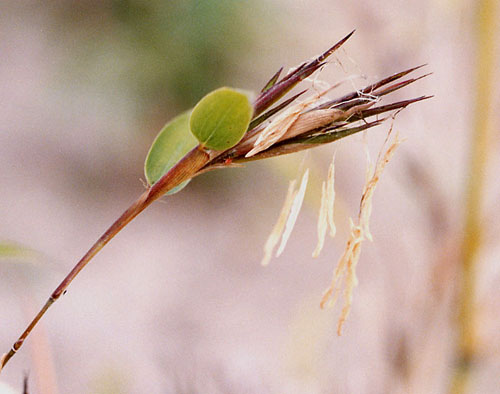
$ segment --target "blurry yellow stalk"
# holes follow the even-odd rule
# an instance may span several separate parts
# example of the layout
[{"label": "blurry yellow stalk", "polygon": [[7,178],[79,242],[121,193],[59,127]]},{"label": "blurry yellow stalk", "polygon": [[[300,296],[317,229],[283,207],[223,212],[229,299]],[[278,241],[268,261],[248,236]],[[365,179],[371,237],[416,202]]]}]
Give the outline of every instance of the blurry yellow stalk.
[{"label": "blurry yellow stalk", "polygon": [[476,18],[477,32],[476,36],[477,48],[476,65],[477,69],[476,92],[474,105],[473,133],[471,142],[470,161],[470,166],[465,193],[465,213],[464,236],[462,246],[460,273],[460,286],[457,300],[459,309],[458,324],[458,335],[455,353],[455,364],[449,393],[457,394],[466,392],[473,360],[477,352],[476,280],[476,265],[482,241],[481,214],[482,201],[487,163],[490,152],[490,128],[491,101],[493,82],[493,73],[495,62],[495,39],[498,33],[497,0],[480,0],[477,4],[477,13]]}]

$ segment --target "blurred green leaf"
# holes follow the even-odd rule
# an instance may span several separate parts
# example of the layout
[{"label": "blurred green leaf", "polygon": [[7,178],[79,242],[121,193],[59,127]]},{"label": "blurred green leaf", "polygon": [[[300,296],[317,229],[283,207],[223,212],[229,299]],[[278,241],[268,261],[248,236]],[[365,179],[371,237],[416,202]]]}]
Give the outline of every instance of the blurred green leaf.
[{"label": "blurred green leaf", "polygon": [[[189,129],[189,120],[191,111],[187,111],[178,116],[166,124],[157,136],[152,145],[145,161],[145,174],[148,184],[152,185],[166,173],[181,159],[191,150],[198,145],[198,142]],[[166,194],[173,194],[183,189],[190,180],[187,180]]]},{"label": "blurred green leaf", "polygon": [[220,86],[232,76],[241,56],[247,53],[255,37],[254,30],[249,13],[254,16],[259,8],[258,3],[238,0],[184,0],[174,1],[152,0],[148,1],[136,0],[114,0],[112,16],[118,23],[112,27],[117,29],[116,40],[128,60],[124,59],[128,65],[125,73],[128,83],[135,85],[136,92],[145,98],[164,102],[167,108],[172,108],[172,104],[178,104],[180,108],[187,108],[206,92]]},{"label": "blurred green leaf", "polygon": [[248,128],[252,116],[253,110],[252,106],[246,95],[242,92],[226,87],[222,87],[208,94],[200,100],[193,110],[190,119],[190,127],[191,131],[201,144],[210,149],[217,150],[226,150],[237,144],[241,139]]},{"label": "blurred green leaf", "polygon": [[0,241],[0,259],[29,259],[35,257],[35,252],[31,249],[9,241]]}]

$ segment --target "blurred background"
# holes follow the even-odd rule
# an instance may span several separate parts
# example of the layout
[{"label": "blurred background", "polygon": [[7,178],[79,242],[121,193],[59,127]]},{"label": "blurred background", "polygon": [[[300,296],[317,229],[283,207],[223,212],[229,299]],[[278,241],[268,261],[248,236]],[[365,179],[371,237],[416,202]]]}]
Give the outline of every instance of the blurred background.
[{"label": "blurred background", "polygon": [[[207,91],[225,85],[257,91],[281,65],[287,69],[323,51],[355,28],[356,32],[318,77],[330,83],[352,77],[338,92],[359,88],[379,78],[425,62],[432,75],[390,96],[392,101],[432,94],[435,98],[409,107],[398,115],[393,127],[406,139],[385,171],[375,193],[371,229],[374,241],[363,244],[353,306],[342,336],[335,334],[340,307],[321,311],[318,305],[349,234],[348,218],[357,216],[365,170],[364,143],[375,158],[391,124],[386,124],[328,147],[196,177],[183,191],[156,203],[125,228],[72,283],[66,296],[54,306],[0,376],[0,390],[20,392],[27,372],[32,393],[499,393],[500,359],[500,208],[498,111],[487,112],[500,104],[498,75],[499,21],[494,1],[435,1],[217,0],[99,0],[2,0],[0,12],[0,353],[6,352],[63,277],[110,224],[144,191],[143,161],[155,135],[172,116],[194,105]],[[264,243],[278,216],[290,180],[300,176],[304,167],[312,169],[304,206],[284,254],[265,268],[260,265]],[[313,260],[321,185],[336,150],[336,238],[328,240],[321,256]]]}]

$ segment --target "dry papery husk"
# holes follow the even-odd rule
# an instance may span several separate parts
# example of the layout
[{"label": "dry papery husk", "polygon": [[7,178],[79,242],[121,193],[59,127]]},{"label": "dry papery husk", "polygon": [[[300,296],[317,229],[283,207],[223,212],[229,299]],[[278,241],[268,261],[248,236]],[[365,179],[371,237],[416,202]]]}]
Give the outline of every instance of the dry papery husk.
[{"label": "dry papery husk", "polygon": [[333,238],[336,234],[336,226],[334,222],[334,213],[335,191],[334,186],[335,154],[334,154],[329,168],[327,180],[322,183],[322,191],[320,209],[318,217],[318,223],[317,227],[318,237],[318,241],[315,249],[312,255],[316,259],[319,255],[323,248],[327,230],[330,227],[330,236]]},{"label": "dry papery husk", "polygon": [[296,179],[290,182],[286,198],[281,211],[277,222],[267,240],[264,249],[264,256],[261,262],[264,266],[269,264],[271,258],[275,248],[281,237],[281,243],[276,254],[276,258],[283,252],[294,226],[299,212],[303,202],[308,180],[309,170],[306,170],[301,180],[301,184],[297,190],[295,189]]},{"label": "dry papery husk", "polygon": [[[382,153],[386,143],[379,154],[375,169],[368,159],[366,175],[366,181],[361,199],[357,225],[351,218],[350,223],[351,230],[344,251],[337,264],[330,287],[325,291],[320,304],[323,309],[327,304],[333,306],[339,297],[342,286],[344,283],[344,303],[338,323],[337,330],[338,335],[341,335],[343,326],[349,314],[352,304],[354,288],[357,284],[356,267],[360,256],[362,243],[365,239],[372,240],[369,228],[369,222],[372,210],[372,201],[375,188],[386,165],[392,158],[396,149],[402,143],[397,134],[383,154]],[[389,131],[386,142],[390,139],[391,129]]]},{"label": "dry papery husk", "polygon": [[[366,178],[360,203],[357,224],[350,218],[350,233],[343,253],[338,262],[333,274],[333,278],[331,284],[322,297],[320,304],[321,308],[327,306],[334,306],[339,297],[342,287],[344,288],[344,304],[338,321],[337,332],[341,336],[343,326],[349,314],[352,304],[354,287],[357,285],[356,268],[360,256],[362,242],[367,239],[372,240],[369,228],[369,223],[372,210],[373,193],[384,169],[393,156],[396,149],[402,142],[397,134],[389,144],[392,127],[391,127],[374,167],[368,156],[367,161]],[[277,222],[268,238],[264,248],[264,256],[262,260],[262,265],[268,265],[275,249],[281,238],[281,243],[276,254],[277,258],[284,249],[294,225],[304,197],[308,176],[308,170],[306,170],[302,178],[300,187],[296,190],[296,179],[290,182],[286,198]],[[328,171],[328,178],[322,185],[322,195],[318,221],[318,241],[312,257],[318,257],[323,247],[327,229],[330,228],[330,236],[335,236],[336,230],[334,219],[334,203],[335,199],[334,180],[334,155]],[[385,151],[383,149],[389,145]]]},{"label": "dry papery husk", "polygon": [[339,86],[342,82],[336,84],[316,93],[302,102],[296,103],[271,120],[259,133],[250,151],[244,157],[251,157],[269,148],[276,143],[302,134],[317,129],[345,120],[361,110],[366,109],[374,104],[376,100],[370,101],[364,104],[358,105],[344,111],[336,108],[316,109],[310,108],[316,105],[332,90]]}]

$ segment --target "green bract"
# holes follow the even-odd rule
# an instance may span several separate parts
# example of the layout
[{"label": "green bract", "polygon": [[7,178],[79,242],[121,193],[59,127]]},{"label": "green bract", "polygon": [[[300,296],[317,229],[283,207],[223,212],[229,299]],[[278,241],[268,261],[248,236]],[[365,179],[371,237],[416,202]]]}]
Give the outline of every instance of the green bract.
[{"label": "green bract", "polygon": [[242,92],[226,87],[222,87],[208,94],[199,101],[192,111],[190,119],[190,128],[192,133],[203,146],[209,149],[218,150],[226,150],[232,147],[238,143],[246,132],[253,113],[253,108],[246,95]]},{"label": "green bract", "polygon": [[[198,141],[189,130],[189,119],[191,111],[187,111],[178,116],[166,124],[157,136],[152,145],[145,161],[145,174],[148,184],[152,185],[160,179],[165,174],[191,150],[198,145]],[[176,193],[186,186],[189,181],[189,179],[171,190],[168,194]]]},{"label": "green bract", "polygon": [[[226,150],[238,143],[248,128],[252,115],[253,109],[247,97],[243,92],[224,87],[211,92],[200,100],[194,109],[183,113],[167,123],[157,136],[150,149],[145,162],[145,175],[149,185],[153,185],[175,165],[191,150],[200,144],[207,148],[217,150]],[[183,189],[189,183],[189,179],[171,190],[168,194],[173,194]]]}]

